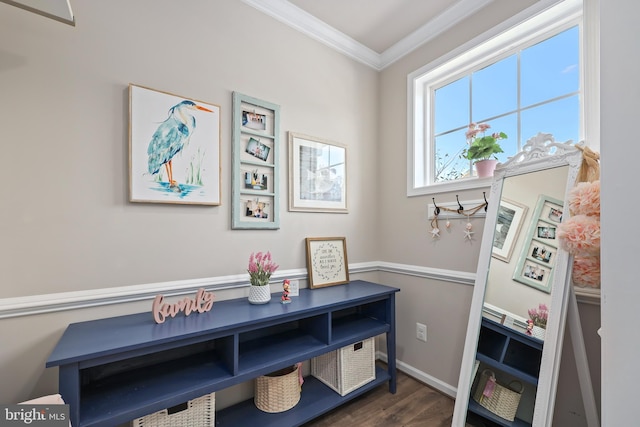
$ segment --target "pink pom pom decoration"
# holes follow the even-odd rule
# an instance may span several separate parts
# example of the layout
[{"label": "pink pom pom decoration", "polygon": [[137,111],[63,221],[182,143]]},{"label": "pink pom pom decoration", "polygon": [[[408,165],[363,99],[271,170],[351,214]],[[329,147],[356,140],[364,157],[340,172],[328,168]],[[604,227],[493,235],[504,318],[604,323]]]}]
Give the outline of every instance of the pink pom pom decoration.
[{"label": "pink pom pom decoration", "polygon": [[601,284],[600,273],[600,256],[584,257],[580,257],[576,256],[574,259],[572,274],[574,285],[582,287],[599,288]]},{"label": "pink pom pom decoration", "polygon": [[569,208],[573,215],[600,216],[600,181],[596,181],[592,182],[581,182],[571,189],[569,196]]},{"label": "pink pom pom decoration", "polygon": [[585,215],[577,215],[570,218],[558,226],[558,238],[563,249],[576,256],[593,256],[599,254],[600,246],[600,223],[599,218]]}]

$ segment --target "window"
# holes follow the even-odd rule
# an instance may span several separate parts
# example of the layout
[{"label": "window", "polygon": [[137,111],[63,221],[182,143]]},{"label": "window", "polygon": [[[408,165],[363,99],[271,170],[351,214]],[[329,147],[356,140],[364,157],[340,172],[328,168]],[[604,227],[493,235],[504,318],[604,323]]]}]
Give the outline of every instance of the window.
[{"label": "window", "polygon": [[487,184],[475,179],[472,162],[459,156],[467,145],[465,136],[469,123],[488,123],[491,127],[488,132],[505,132],[509,137],[499,142],[505,152],[497,156],[499,161],[504,161],[519,151],[527,140],[540,132],[551,133],[557,141],[572,140],[577,143],[583,134],[582,127],[583,111],[581,43],[581,1],[566,1],[545,12],[450,58],[444,58],[409,75],[409,95],[413,101],[409,117],[411,133],[409,137],[409,171],[408,193],[414,195],[474,187]]}]

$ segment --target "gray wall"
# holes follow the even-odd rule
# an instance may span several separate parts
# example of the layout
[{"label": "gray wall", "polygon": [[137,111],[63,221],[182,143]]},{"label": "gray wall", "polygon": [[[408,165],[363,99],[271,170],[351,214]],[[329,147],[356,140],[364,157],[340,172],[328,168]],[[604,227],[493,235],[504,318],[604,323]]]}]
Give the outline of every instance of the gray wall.
[{"label": "gray wall", "polygon": [[[475,271],[482,233],[477,232],[471,242],[463,240],[463,230],[465,221],[460,221],[453,232],[436,241],[431,239],[427,208],[433,196],[439,202],[455,202],[457,194],[461,200],[481,200],[483,189],[406,198],[407,75],[415,70],[445,54],[523,9],[526,5],[519,2],[495,1],[478,15],[461,23],[398,61],[381,73],[381,117],[385,117],[380,134],[380,167],[383,171],[382,184],[385,203],[381,213],[381,234],[384,244],[380,246],[381,260],[471,272]],[[404,355],[418,371],[426,372],[447,384],[457,384],[462,347],[465,334],[472,288],[455,283],[437,283],[427,280],[418,281],[400,277],[394,283],[410,294],[411,304],[403,305],[398,323],[400,348],[398,353]],[[569,348],[563,356],[558,389],[573,392],[558,394],[554,418],[554,425],[585,426],[584,409],[578,392],[579,386],[570,340],[566,337],[564,348]],[[580,303],[580,313],[584,317],[583,328],[594,385],[599,386],[600,368],[600,343],[596,331],[599,326],[599,307]],[[412,336],[416,320],[428,325],[429,340],[424,344]],[[472,220],[475,231],[482,231],[483,220]],[[434,329],[441,332],[436,340],[431,340]],[[595,392],[599,403],[599,390]]]},{"label": "gray wall", "polygon": [[[378,73],[303,35],[239,1],[121,1],[73,3],[77,24],[73,27],[0,3],[0,110],[4,167],[0,169],[0,180],[6,184],[0,217],[0,301],[74,291],[115,289],[159,283],[244,274],[251,251],[270,250],[283,271],[305,268],[305,236],[346,236],[350,263],[377,260],[376,211],[381,199],[375,184],[377,173],[377,137]],[[222,205],[218,207],[128,203],[128,86],[129,82],[221,105]],[[281,105],[281,230],[231,230],[231,103],[233,90]],[[0,402],[18,401],[57,389],[55,370],[44,370],[44,362],[67,323],[151,309],[147,302],[0,320],[0,378]],[[287,130],[340,142],[348,146],[349,215],[287,212]]]},{"label": "gray wall", "polygon": [[[470,242],[463,240],[462,225],[436,243],[428,232],[427,207],[431,197],[406,198],[406,75],[524,8],[525,3],[497,0],[477,18],[464,22],[379,73],[344,56],[237,1],[191,0],[188,5],[168,0],[74,2],[75,28],[0,3],[0,112],[5,163],[0,173],[6,191],[0,221],[4,243],[0,251],[0,302],[45,294],[128,287],[158,283],[243,274],[250,251],[270,250],[284,271],[305,269],[304,236],[346,236],[350,265],[381,261],[412,270],[447,271],[452,280],[402,273],[402,268],[355,276],[401,287],[398,302],[398,357],[402,368],[448,393],[457,383],[472,290],[468,278],[476,269],[483,219],[472,219],[476,233]],[[287,212],[286,150],[281,151],[281,229],[277,231],[235,231],[230,229],[231,97],[232,90],[282,105],[281,139],[286,142],[286,131],[300,132],[344,143],[348,149],[349,215]],[[131,82],[222,106],[222,207],[139,204],[128,203],[128,118],[127,85]],[[18,401],[56,391],[57,373],[43,365],[67,323],[149,310],[149,300],[0,320],[0,340],[6,344],[0,354],[0,402]],[[414,338],[415,322],[427,323],[429,340],[425,344]],[[590,320],[584,334],[593,335],[599,310],[580,308]],[[560,413],[583,413],[580,402],[559,403]],[[243,288],[217,292],[219,299],[245,295]],[[482,190],[458,192],[462,200],[481,199]],[[566,368],[561,375],[567,389],[575,389],[575,379]],[[590,355],[598,359],[599,347],[589,341]],[[455,201],[455,194],[441,194],[437,201]]]},{"label": "gray wall", "polygon": [[[269,249],[284,269],[304,265],[303,237],[310,235],[346,235],[353,262],[375,259],[375,247],[369,239],[359,237],[358,230],[373,231],[377,218],[371,213],[379,193],[369,183],[375,178],[376,146],[377,73],[304,36],[241,2],[194,0],[185,5],[170,0],[123,2],[79,2],[73,6],[78,25],[74,28],[4,4],[0,18],[2,69],[0,115],[5,123],[3,139],[7,166],[0,171],[0,179],[8,184],[0,222],[5,243],[0,250],[0,266],[4,283],[0,298],[243,273],[250,251]],[[347,144],[349,155],[350,215],[319,215],[282,212],[280,231],[244,232],[230,230],[231,91],[238,91],[282,106],[281,135],[282,139],[281,201],[286,207],[286,131],[302,132]],[[129,82],[222,106],[222,207],[204,207],[128,203],[128,87]]]}]

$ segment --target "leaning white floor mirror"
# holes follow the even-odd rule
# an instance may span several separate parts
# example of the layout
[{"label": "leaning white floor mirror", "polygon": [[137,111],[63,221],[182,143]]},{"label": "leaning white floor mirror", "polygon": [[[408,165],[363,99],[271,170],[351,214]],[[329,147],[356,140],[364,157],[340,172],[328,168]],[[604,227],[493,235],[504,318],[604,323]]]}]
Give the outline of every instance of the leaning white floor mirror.
[{"label": "leaning white floor mirror", "polygon": [[[453,427],[490,425],[515,426],[551,426],[552,422],[571,278],[569,253],[561,249],[557,236],[557,225],[570,214],[565,197],[575,183],[582,157],[581,151],[569,142],[557,143],[550,134],[539,134],[525,143],[522,151],[497,168],[492,182],[468,324],[452,423]],[[531,311],[539,311],[547,308],[544,336],[534,334],[534,327],[529,321]]]}]

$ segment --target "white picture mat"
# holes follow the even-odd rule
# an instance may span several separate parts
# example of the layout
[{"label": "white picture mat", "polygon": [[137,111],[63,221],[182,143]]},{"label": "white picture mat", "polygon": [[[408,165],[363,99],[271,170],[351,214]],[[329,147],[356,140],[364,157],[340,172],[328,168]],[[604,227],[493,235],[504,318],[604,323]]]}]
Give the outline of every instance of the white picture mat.
[{"label": "white picture mat", "polygon": [[[170,203],[186,203],[219,205],[221,200],[220,191],[220,106],[214,105],[130,84],[130,185],[132,201]],[[199,165],[199,172],[202,185],[189,192],[179,192],[163,191],[163,187],[158,183],[156,175],[150,174],[148,168],[148,153],[149,143],[159,125],[168,118],[170,108],[178,104],[184,100],[190,100],[212,111],[208,112],[196,110],[191,113],[196,121],[196,126],[183,150],[172,158],[173,179],[180,183],[185,183],[193,165]],[[163,166],[159,173],[162,174],[161,180],[168,180]]]}]

